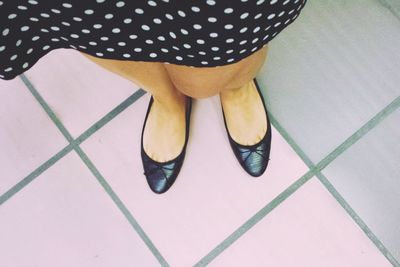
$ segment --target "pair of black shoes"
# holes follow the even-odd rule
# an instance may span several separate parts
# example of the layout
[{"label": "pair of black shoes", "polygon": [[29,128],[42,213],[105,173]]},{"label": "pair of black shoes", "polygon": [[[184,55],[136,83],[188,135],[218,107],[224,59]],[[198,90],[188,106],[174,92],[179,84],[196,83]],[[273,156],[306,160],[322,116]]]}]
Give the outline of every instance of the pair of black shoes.
[{"label": "pair of black shoes", "polygon": [[[192,105],[192,101],[190,97],[187,98],[186,109],[186,119],[185,140],[183,148],[180,154],[175,158],[166,162],[157,162],[152,159],[145,153],[143,145],[143,135],[148,116],[152,105],[154,101],[152,96],[151,97],[143,126],[141,140],[141,153],[144,172],[148,183],[152,191],[159,194],[166,192],[171,187],[180,171],[184,160],[187,145],[188,141],[191,109]],[[256,144],[250,146],[242,145],[234,141],[229,133],[224,114],[224,122],[230,144],[233,151],[237,159],[245,171],[252,176],[257,177],[262,175],[266,170],[269,160],[271,141],[271,127],[265,103],[257,81],[254,79],[255,84],[258,92],[263,104],[267,119],[267,132],[261,141]]]}]

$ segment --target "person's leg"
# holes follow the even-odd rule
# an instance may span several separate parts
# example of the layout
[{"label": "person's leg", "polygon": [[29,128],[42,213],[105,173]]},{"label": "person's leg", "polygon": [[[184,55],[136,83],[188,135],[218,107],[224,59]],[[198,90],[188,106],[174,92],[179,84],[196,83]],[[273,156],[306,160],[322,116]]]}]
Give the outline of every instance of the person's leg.
[{"label": "person's leg", "polygon": [[194,98],[206,98],[217,94],[223,90],[240,88],[253,79],[258,73],[266,59],[268,48],[267,44],[264,47],[247,57],[235,63],[227,65],[214,67],[203,67],[199,68],[182,65],[168,64],[163,64],[176,88],[183,93]]},{"label": "person's leg", "polygon": [[132,61],[125,61],[98,58],[84,53],[80,53],[102,67],[133,82],[149,93],[155,98],[147,121],[143,139],[145,152],[154,160],[160,162],[164,162],[174,158],[180,153],[183,147],[185,139],[185,106],[186,96],[176,89],[164,67],[162,63],[154,62]]},{"label": "person's leg", "polygon": [[[260,133],[265,133],[265,114],[261,103],[251,83],[265,61],[268,47],[266,46],[250,56],[236,63],[223,66],[198,68],[181,65],[136,61],[124,61],[103,59],[83,53],[81,54],[103,67],[133,82],[152,94],[155,100],[148,120],[144,137],[145,150],[151,158],[160,162],[168,160],[179,154],[184,142],[184,112],[185,95],[197,98],[208,97],[220,93],[221,98],[230,132],[233,138],[238,142],[244,144],[256,143],[258,136],[262,137]],[[246,128],[245,132],[241,131]]]},{"label": "person's leg", "polygon": [[170,64],[165,66],[176,88],[180,91],[187,95],[198,98],[208,97],[219,93],[229,131],[233,139],[237,142],[244,145],[251,145],[260,141],[265,135],[267,128],[266,117],[262,103],[255,86],[253,80],[265,62],[268,50],[268,44],[261,49],[251,55],[236,63],[228,65],[209,68],[191,68],[187,66],[182,66]]}]

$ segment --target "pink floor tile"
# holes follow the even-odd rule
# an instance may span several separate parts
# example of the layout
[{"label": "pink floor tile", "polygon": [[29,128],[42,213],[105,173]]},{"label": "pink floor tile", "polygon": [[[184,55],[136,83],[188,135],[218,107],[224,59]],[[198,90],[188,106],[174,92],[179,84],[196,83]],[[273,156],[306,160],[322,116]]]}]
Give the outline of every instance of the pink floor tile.
[{"label": "pink floor tile", "polygon": [[161,195],[157,195],[150,190],[144,177],[140,155],[140,136],[145,113],[150,95],[146,95],[87,140],[82,146],[142,227],[171,266],[191,266],[199,260],[245,221],[307,171],[306,167],[295,153],[273,127],[271,160],[265,175],[259,178],[253,178],[243,171],[230,149],[223,124],[218,97],[194,102],[190,137],[185,161],[178,179],[169,191]]},{"label": "pink floor tile", "polygon": [[345,211],[316,178],[313,178],[268,215],[228,248],[209,265],[217,267],[227,266],[231,267],[238,266],[267,266],[292,267],[298,266],[317,267],[321,266],[344,267],[383,267],[391,265]]},{"label": "pink floor tile", "polygon": [[14,267],[36,266],[47,267],[60,267],[83,266],[87,267],[112,266],[161,266],[156,259],[103,189],[75,153],[71,152],[0,207],[0,236],[1,266]]},{"label": "pink floor tile", "polygon": [[37,101],[34,98],[22,81],[18,77],[9,81],[0,81],[0,195],[9,189],[58,152],[68,143],[61,134]]},{"label": "pink floor tile", "polygon": [[86,58],[78,52],[72,49],[58,49],[52,51],[44,57],[33,67],[25,73],[39,92],[53,109],[58,117],[71,133],[75,138],[138,89],[135,84],[115,74],[108,71]]}]

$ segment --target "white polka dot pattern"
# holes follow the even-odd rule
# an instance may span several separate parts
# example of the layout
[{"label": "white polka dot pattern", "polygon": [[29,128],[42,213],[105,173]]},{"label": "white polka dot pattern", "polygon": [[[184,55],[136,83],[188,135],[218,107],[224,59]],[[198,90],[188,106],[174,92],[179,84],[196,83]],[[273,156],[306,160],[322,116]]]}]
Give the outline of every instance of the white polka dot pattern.
[{"label": "white polka dot pattern", "polygon": [[306,3],[306,0],[242,0],[220,1],[212,0],[194,1],[161,0],[138,1],[102,0],[54,0],[50,1],[22,0],[8,1],[2,0],[0,4],[0,78],[7,80],[12,79],[32,67],[43,56],[56,48],[68,48],[77,50],[102,58],[125,60],[160,62],[197,67],[216,67],[234,63],[250,55],[263,47],[281,31],[295,20]]}]

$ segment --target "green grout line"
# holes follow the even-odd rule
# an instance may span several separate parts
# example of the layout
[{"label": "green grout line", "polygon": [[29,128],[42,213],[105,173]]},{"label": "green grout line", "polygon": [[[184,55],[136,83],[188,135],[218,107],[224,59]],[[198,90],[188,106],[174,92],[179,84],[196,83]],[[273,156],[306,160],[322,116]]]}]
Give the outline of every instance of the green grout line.
[{"label": "green grout line", "polygon": [[142,239],[153,254],[157,258],[159,262],[162,266],[169,266],[165,259],[163,258],[161,254],[154,245],[141,227],[120,199],[95,166],[88,157],[79,146],[75,146],[75,150],[78,154],[82,160],[105,190],[126,218]]},{"label": "green grout line", "polygon": [[78,144],[84,141],[94,133],[132,104],[147,92],[141,89],[138,90],[119,105],[107,114],[86,131],[82,134],[75,140],[68,140],[67,136],[70,136],[68,132],[61,122],[57,118],[54,113],[24,74],[21,74],[20,77],[29,90],[51,118],[58,128],[64,135],[71,144],[68,145],[59,152],[44,163],[26,177],[19,182],[7,191],[2,195],[0,195],[0,206],[9,199],[38,176],[44,171],[50,167],[65,155],[73,149],[73,145]]},{"label": "green grout line", "polygon": [[73,148],[73,138],[54,113],[32,84],[24,74],[19,75],[19,77],[23,82],[34,97],[39,103],[51,119],[56,126],[64,136],[70,144],[65,147],[59,152],[53,156],[48,160],[19,182],[7,191],[2,195],[0,197],[0,205],[4,204],[8,200],[18,192],[21,190],[41,174],[49,168],[64,156],[70,152]]},{"label": "green grout line", "polygon": [[35,98],[43,108],[57,127],[67,140],[69,143],[73,143],[73,138],[71,135],[48,105],[43,98],[34,87],[33,85],[24,74],[22,74],[19,76],[24,83]]},{"label": "green grout line", "polygon": [[[35,98],[40,104],[70,144],[66,148],[75,150],[81,159],[114,202],[146,245],[157,259],[162,266],[169,266],[168,264],[143,230],[126,207],[90,160],[87,155],[83,152],[79,146],[79,144],[85,140],[95,132],[118,115],[119,114],[138,99],[146,93],[141,88],[102,118],[80,136],[78,141],[73,139],[71,135],[38,92],[34,87],[32,83],[27,79],[25,75],[21,74],[20,76],[23,81]],[[15,193],[27,185],[27,183],[22,183],[19,187],[14,186],[10,191]],[[43,171],[55,163],[51,161]],[[66,153],[57,158],[57,160],[63,157]],[[5,200],[9,198],[11,196],[6,195]],[[15,190],[11,191],[14,187],[19,190]],[[38,177],[39,173],[34,177]]]},{"label": "green grout line", "polygon": [[400,267],[398,262],[390,252],[351,207],[329,181],[321,172],[324,168],[352,145],[355,143],[387,117],[395,111],[400,105],[400,97],[398,97],[384,108],[352,135],[334,150],[330,153],[315,166],[312,161],[295,142],[288,133],[275,118],[271,113],[271,122],[274,126],[302,159],[312,172],[313,171],[321,182],[331,194],[354,220],[355,222],[375,245],[393,266]]},{"label": "green grout line", "polygon": [[400,22],[400,14],[397,13],[395,9],[391,4],[386,1],[388,0],[378,0],[379,3],[384,7],[388,9],[393,16],[395,16]]},{"label": "green grout line", "polygon": [[330,153],[326,156],[316,165],[313,162],[293,139],[289,134],[275,118],[271,112],[269,112],[270,119],[272,124],[298,155],[305,163],[310,169],[316,172],[320,172],[328,165],[345,151],[351,146],[364,136],[371,130],[387,117],[400,107],[400,95],[388,105],[379,112],[371,119],[367,122],[359,129],[338,146]]},{"label": "green grout line", "polygon": [[[380,122],[398,108],[400,103],[400,96],[389,105],[333,151],[315,166],[307,156],[277,121],[273,116],[271,122],[288,142],[296,152],[309,167],[310,171],[298,180],[258,212],[201,260],[196,266],[203,266],[207,264],[245,233],[259,221],[294,192],[315,174],[356,222],[392,264],[399,264],[390,253],[369,229],[357,214],[351,208],[323,175],[319,171],[324,168],[345,150],[357,141]],[[90,168],[88,163],[94,168],[92,172],[132,225],[148,246],[152,246],[155,250],[150,249],[164,267],[168,265],[148,238],[139,225],[124,205],[104,179],[77,144],[81,143],[143,95],[145,93],[137,91],[139,95],[136,99],[133,95],[122,103],[82,134],[75,141],[71,136],[46,103],[37,92],[25,76],[21,74],[21,78],[28,88],[46,111],[55,123],[83,160],[85,161],[83,155],[89,161],[84,163]],[[100,175],[98,178],[95,174],[94,170]],[[7,193],[1,196],[0,201],[10,190]],[[382,252],[381,248],[387,250]],[[371,234],[375,239],[371,239]],[[81,155],[78,150],[84,154]],[[69,141],[68,134],[71,139]],[[109,188],[110,192],[105,188]],[[54,162],[46,168],[51,166]]]},{"label": "green grout line", "polygon": [[335,159],[352,145],[360,139],[371,130],[387,117],[391,114],[398,108],[400,107],[400,96],[393,100],[393,101],[366,123],[358,130],[348,138],[341,144],[317,164],[316,166],[318,170],[322,170]]},{"label": "green grout line", "polygon": [[321,182],[334,197],[339,203],[353,219],[356,223],[381,252],[392,265],[396,267],[400,267],[400,265],[395,258],[377,237],[365,223],[361,218],[352,208],[346,201],[329,181],[322,173],[317,173],[316,175]]},{"label": "green grout line", "polygon": [[285,190],[276,197],[270,202],[262,208],[254,215],[243,224],[236,230],[213,249],[197,263],[194,265],[195,267],[206,266],[207,265],[231,245],[238,239],[248,231],[256,224],[261,220],[275,208],[295,192],[304,184],[314,176],[313,171],[309,171],[301,177],[292,184]]},{"label": "green grout line", "polygon": [[306,164],[309,168],[310,170],[314,168],[314,165],[310,158],[306,155],[300,147],[289,134],[276,119],[274,115],[269,110],[269,117],[271,121],[271,123],[274,127],[287,142],[293,149],[297,154]]},{"label": "green grout line", "polygon": [[46,170],[71,151],[74,147],[70,144],[65,147],[59,152],[53,156],[48,160],[19,182],[10,189],[0,196],[0,207],[6,201],[9,199],[26,186]]},{"label": "green grout line", "polygon": [[130,96],[124,101],[107,114],[88,129],[77,138],[75,140],[76,144],[80,144],[101,128],[119,114],[135,102],[146,93],[143,89],[139,89]]}]

